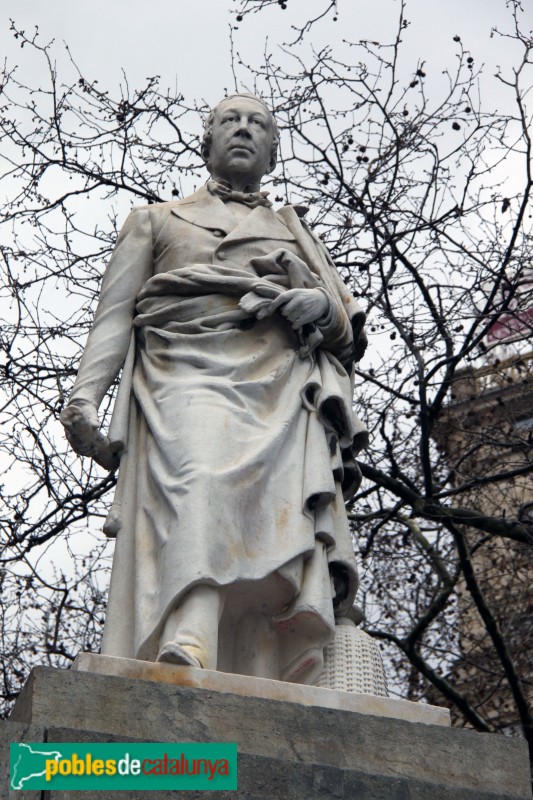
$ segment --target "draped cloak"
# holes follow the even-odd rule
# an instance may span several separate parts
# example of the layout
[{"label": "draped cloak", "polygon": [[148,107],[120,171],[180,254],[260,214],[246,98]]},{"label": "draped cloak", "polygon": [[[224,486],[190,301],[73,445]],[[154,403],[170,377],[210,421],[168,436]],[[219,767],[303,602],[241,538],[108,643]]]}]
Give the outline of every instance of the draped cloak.
[{"label": "draped cloak", "polygon": [[[346,290],[323,248],[289,206],[278,212],[260,206],[239,224],[220,200],[202,189],[186,200],[134,209],[121,233],[104,279],[99,307],[71,399],[79,397],[98,402],[105,382],[106,352],[114,347],[113,314],[131,315],[131,341],[122,373],[109,434],[122,450],[117,487],[106,530],[117,537],[102,653],[154,661],[164,620],[193,586],[203,584],[223,587],[228,597],[220,624],[219,669],[239,672],[238,645],[239,618],[248,611],[267,616],[280,653],[280,678],[312,649],[321,648],[331,640],[334,627],[332,593],[339,614],[351,608],[357,584],[355,559],[342,496],[354,490],[358,477],[353,455],[366,441],[366,432],[353,413],[350,366],[363,350],[362,312]],[[329,296],[329,312],[319,325],[309,326],[298,336],[280,314],[267,312],[270,301],[290,288],[319,288]],[[256,259],[280,249],[299,256],[305,264],[287,269],[282,258],[267,273]],[[342,590],[332,591],[331,575],[341,579]]]}]

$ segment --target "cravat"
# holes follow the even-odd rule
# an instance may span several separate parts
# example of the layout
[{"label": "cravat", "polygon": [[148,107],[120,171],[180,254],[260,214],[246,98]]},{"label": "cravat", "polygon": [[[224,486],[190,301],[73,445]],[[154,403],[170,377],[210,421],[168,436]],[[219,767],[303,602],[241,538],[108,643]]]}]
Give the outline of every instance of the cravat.
[{"label": "cravat", "polygon": [[243,204],[251,208],[255,208],[259,206],[271,207],[272,203],[268,199],[268,192],[244,192],[234,191],[229,183],[219,181],[209,180],[207,183],[207,188],[211,194],[219,197],[225,202],[232,200]]}]

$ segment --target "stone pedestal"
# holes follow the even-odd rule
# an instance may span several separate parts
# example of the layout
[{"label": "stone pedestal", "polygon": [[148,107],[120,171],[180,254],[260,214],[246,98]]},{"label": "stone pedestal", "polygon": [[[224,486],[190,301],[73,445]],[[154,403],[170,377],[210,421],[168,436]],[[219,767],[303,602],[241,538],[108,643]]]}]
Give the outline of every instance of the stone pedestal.
[{"label": "stone pedestal", "polygon": [[[78,669],[62,671],[44,667],[33,670],[9,720],[1,724],[0,774],[7,775],[8,741],[85,742],[142,741],[238,742],[239,754],[239,788],[237,792],[187,792],[187,799],[286,800],[487,800],[525,800],[531,797],[526,743],[521,740],[449,728],[444,710],[381,697],[348,695],[341,692],[193,670],[189,668],[147,664],[83,654],[78,661]],[[2,777],[0,797],[15,800],[42,800],[39,792],[7,792],[8,779]],[[127,792],[129,800],[178,798],[179,792]],[[125,800],[126,792],[83,792],[83,800]],[[67,792],[45,793],[47,800],[67,800]],[[78,793],[71,793],[70,800],[77,800]]]}]

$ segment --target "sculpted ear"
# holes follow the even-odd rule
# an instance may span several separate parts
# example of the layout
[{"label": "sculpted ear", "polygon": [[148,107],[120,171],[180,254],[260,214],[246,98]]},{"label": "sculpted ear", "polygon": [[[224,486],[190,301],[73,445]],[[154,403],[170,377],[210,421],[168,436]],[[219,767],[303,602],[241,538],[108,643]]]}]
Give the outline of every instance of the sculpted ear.
[{"label": "sculpted ear", "polygon": [[203,145],[200,152],[202,158],[209,173],[213,172],[212,171],[211,167],[210,154],[210,149],[208,145]]},{"label": "sculpted ear", "polygon": [[210,151],[212,139],[212,127],[208,124],[205,129],[204,132],[200,147],[200,154],[209,171],[211,172],[210,165]]},{"label": "sculpted ear", "polygon": [[279,136],[276,127],[275,131],[274,129],[270,160],[268,173],[273,172],[277,164],[277,160],[279,141]]}]

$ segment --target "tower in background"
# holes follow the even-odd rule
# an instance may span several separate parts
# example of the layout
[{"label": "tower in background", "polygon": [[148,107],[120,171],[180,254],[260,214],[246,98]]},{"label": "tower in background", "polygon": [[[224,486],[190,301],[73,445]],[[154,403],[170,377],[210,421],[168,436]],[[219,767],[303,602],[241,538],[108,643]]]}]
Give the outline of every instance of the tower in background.
[{"label": "tower in background", "polygon": [[[516,518],[527,524],[533,524],[533,474],[530,470],[533,457],[533,305],[525,310],[502,314],[491,328],[485,340],[486,353],[481,363],[456,373],[448,402],[437,422],[434,437],[452,474],[452,485],[457,491],[453,498],[454,506],[473,508],[483,516]],[[460,692],[466,694],[470,701],[495,730],[515,732],[519,727],[516,699],[502,669],[502,659],[507,655],[514,665],[526,697],[533,700],[533,567],[532,548],[524,543],[501,537],[492,537],[470,527],[468,534],[469,547],[482,601],[487,604],[501,632],[508,653],[498,653],[471,595],[463,583],[459,598],[458,613],[460,657],[452,666],[449,677]]]}]

